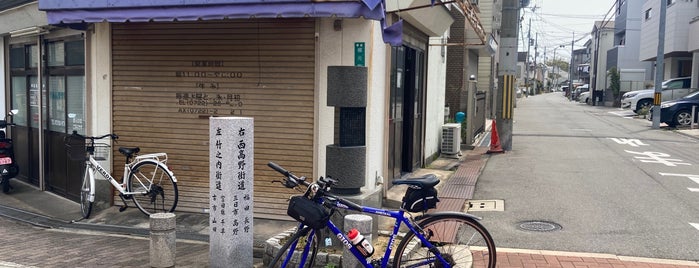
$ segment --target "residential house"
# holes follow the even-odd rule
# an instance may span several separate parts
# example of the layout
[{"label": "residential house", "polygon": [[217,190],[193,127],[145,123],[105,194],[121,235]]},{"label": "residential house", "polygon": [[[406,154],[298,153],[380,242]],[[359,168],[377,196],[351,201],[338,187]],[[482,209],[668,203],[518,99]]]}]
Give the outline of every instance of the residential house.
[{"label": "residential house", "polygon": [[590,63],[589,68],[589,81],[591,93],[593,97],[593,104],[603,100],[604,91],[608,88],[607,77],[607,51],[613,47],[614,43],[614,21],[607,20],[603,21],[596,21],[591,32],[591,39],[592,43],[590,56],[593,58]]},{"label": "residential house", "polygon": [[591,67],[590,69],[591,55],[590,48],[586,47],[587,48],[575,49],[573,53],[571,64],[571,68],[572,72],[570,75],[574,83],[581,84],[590,83],[590,77]]},{"label": "residential house", "polygon": [[[469,145],[473,142],[476,135],[484,131],[487,106],[487,94],[493,92],[494,78],[494,67],[492,59],[497,48],[497,41],[493,34],[493,20],[498,18],[492,15],[494,9],[500,7],[492,2],[476,2],[466,1],[461,9],[450,9],[455,20],[450,29],[450,34],[446,48],[447,60],[446,104],[449,111],[448,118],[451,122],[458,111],[466,114],[466,122],[462,142]],[[480,18],[487,18],[488,24],[484,24]],[[480,13],[487,10],[487,14]]]},{"label": "residential house", "polygon": [[692,63],[691,86],[694,88],[699,88],[699,15],[698,17],[694,17],[690,23],[688,38],[688,49],[692,54]]},{"label": "residential house", "polygon": [[[640,1],[635,1],[617,0],[614,22],[614,43],[613,48],[607,51],[606,68],[607,72],[614,67],[621,74],[620,91],[624,92],[628,91],[644,89],[648,83],[652,84],[653,70],[653,66],[652,62],[638,60],[641,42],[641,11],[643,3]],[[614,103],[613,94],[610,89],[606,88],[605,94],[605,103],[611,105]]]},{"label": "residential house", "polygon": [[526,87],[525,83],[527,72],[526,68],[527,64],[527,52],[518,52],[517,56],[516,77],[516,87],[519,88],[524,88]]},{"label": "residential house", "polygon": [[[663,63],[664,69],[662,80],[679,77],[689,77],[693,73],[692,69],[696,68],[697,64],[693,62],[693,53],[690,52],[688,45],[693,42],[690,38],[690,22],[699,15],[699,3],[696,1],[674,0],[662,0],[667,2],[664,38],[664,59]],[[639,59],[643,61],[655,62],[657,57],[659,38],[659,26],[660,8],[661,0],[648,0],[642,5],[641,14],[641,33]]]}]

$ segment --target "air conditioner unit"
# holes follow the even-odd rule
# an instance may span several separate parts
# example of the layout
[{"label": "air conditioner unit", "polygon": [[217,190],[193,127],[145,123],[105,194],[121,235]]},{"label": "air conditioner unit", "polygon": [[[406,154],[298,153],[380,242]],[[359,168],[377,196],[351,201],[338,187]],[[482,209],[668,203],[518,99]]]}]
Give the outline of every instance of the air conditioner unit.
[{"label": "air conditioner unit", "polygon": [[443,154],[460,154],[461,132],[461,124],[455,123],[451,124],[444,124],[442,127],[442,137],[441,150]]}]

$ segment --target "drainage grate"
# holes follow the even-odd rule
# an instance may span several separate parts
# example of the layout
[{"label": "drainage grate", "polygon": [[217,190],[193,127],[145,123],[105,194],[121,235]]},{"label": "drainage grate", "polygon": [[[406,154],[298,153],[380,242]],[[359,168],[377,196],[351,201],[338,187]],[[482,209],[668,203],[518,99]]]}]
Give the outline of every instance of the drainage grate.
[{"label": "drainage grate", "polygon": [[548,221],[523,221],[518,224],[518,228],[525,231],[544,232],[548,232],[557,231],[562,229],[562,226],[556,223]]}]

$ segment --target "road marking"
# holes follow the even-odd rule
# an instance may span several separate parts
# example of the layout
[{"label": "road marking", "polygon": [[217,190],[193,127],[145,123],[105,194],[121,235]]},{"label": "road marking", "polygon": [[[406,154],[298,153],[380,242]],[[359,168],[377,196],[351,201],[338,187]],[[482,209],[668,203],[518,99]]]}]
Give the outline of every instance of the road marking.
[{"label": "road marking", "polygon": [[621,117],[630,118],[634,118],[632,117],[636,115],[633,112],[629,111],[620,111],[616,112],[610,112],[608,113],[613,114]]},{"label": "road marking", "polygon": [[617,143],[621,145],[629,145],[633,147],[645,146],[649,146],[638,139],[634,139],[616,138],[608,138],[610,139]]},{"label": "road marking", "polygon": [[631,154],[642,155],[644,156],[635,156],[635,158],[640,160],[645,163],[656,163],[663,164],[667,166],[671,166],[674,167],[678,165],[692,165],[689,163],[683,163],[682,164],[683,160],[677,159],[672,159],[670,155],[665,153],[659,152],[637,152],[626,150],[624,151]]},{"label": "road marking", "polygon": [[693,181],[698,184],[699,184],[699,175],[687,174],[666,173],[665,173],[662,172],[658,173],[662,176],[670,176],[685,177]]},{"label": "road marking", "polygon": [[688,223],[691,225],[698,230],[699,230],[699,223]]},{"label": "road marking", "polygon": [[694,192],[699,192],[699,188],[687,188],[689,191]]}]

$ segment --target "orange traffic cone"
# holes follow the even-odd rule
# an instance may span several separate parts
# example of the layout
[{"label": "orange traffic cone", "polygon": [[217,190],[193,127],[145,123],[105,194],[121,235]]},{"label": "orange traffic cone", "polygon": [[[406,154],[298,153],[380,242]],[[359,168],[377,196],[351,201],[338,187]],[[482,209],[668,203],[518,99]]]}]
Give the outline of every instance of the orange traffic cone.
[{"label": "orange traffic cone", "polygon": [[504,153],[504,150],[502,149],[497,131],[496,124],[495,120],[492,120],[491,135],[491,140],[490,149],[486,152],[489,153]]}]

